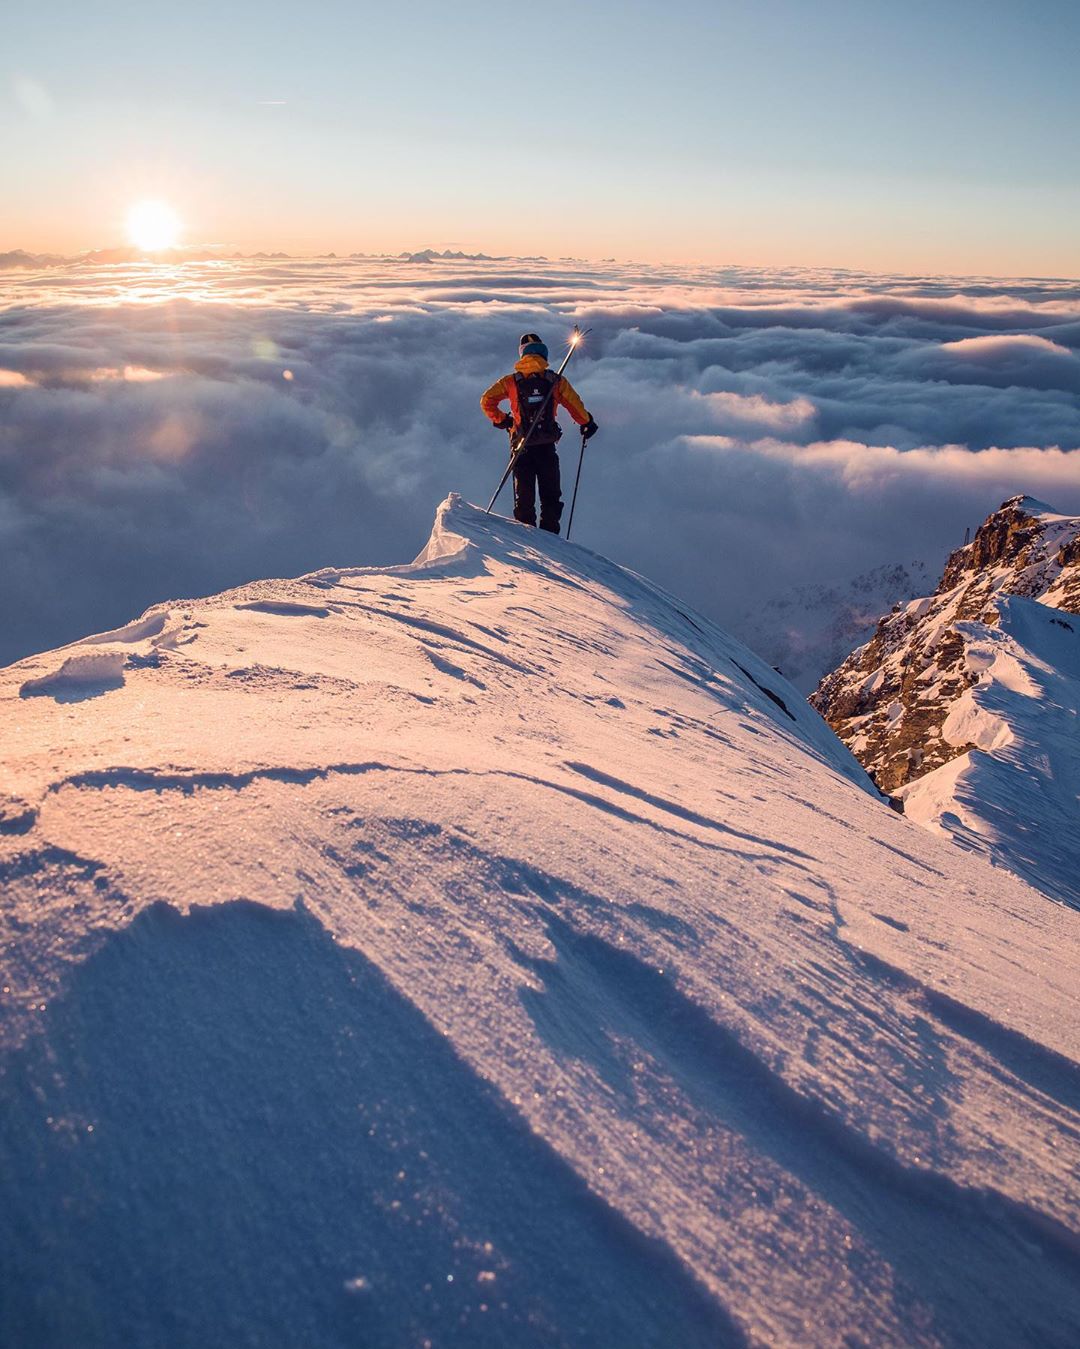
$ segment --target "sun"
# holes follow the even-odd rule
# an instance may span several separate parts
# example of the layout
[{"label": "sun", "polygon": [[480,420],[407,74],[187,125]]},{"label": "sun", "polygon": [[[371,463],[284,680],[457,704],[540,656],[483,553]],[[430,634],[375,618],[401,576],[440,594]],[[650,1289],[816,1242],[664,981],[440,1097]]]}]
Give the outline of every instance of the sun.
[{"label": "sun", "polygon": [[182,231],[182,224],[175,211],[166,202],[159,200],[144,200],[132,205],[127,216],[127,230],[130,241],[137,248],[145,252],[153,252],[176,246]]}]

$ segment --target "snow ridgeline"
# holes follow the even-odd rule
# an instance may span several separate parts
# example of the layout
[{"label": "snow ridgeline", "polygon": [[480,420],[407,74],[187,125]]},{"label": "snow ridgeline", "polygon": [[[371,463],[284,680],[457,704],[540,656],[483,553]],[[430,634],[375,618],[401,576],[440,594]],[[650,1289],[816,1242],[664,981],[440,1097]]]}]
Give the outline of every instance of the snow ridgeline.
[{"label": "snow ridgeline", "polygon": [[75,678],[86,643],[0,671],[5,766],[0,792],[4,1043],[0,1089],[0,1342],[39,1345],[969,1345],[1074,1344],[1080,1327],[1075,1178],[1080,1097],[1076,915],[889,811],[848,753],[787,684],[750,652],[643,580],[586,551],[450,500],[441,507],[430,543],[413,566],[319,573],[163,607],[94,640],[98,678]]},{"label": "snow ridgeline", "polygon": [[998,861],[1053,898],[1080,910],[1080,617],[1019,596],[1003,596],[996,601],[997,621],[994,626],[972,621],[955,625],[964,639],[966,666],[978,680],[955,700],[943,725],[945,739],[972,749],[898,791],[910,818]]},{"label": "snow ridgeline", "polygon": [[1033,498],[1016,496],[988,516],[971,541],[952,553],[935,593],[899,606],[880,620],[875,636],[822,681],[811,700],[878,782],[903,800],[908,817],[1009,869],[1052,898],[1080,908],[1080,518],[1060,514]]}]

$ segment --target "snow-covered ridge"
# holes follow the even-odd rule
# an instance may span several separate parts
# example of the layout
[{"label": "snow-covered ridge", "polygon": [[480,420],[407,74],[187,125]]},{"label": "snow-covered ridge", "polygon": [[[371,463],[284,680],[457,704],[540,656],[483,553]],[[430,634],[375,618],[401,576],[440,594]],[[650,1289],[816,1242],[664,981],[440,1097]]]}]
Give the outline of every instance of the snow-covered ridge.
[{"label": "snow-covered ridge", "polygon": [[0,1062],[0,1169],[8,1181],[0,1227],[0,1337],[5,1343],[604,1344],[1069,1344],[1080,1324],[1075,1196],[1080,1019],[1070,988],[1078,947],[1074,915],[891,812],[825,724],[767,664],[651,584],[584,550],[449,499],[415,564],[261,582],[211,598],[159,606],[131,625],[0,671],[3,1056]]},{"label": "snow-covered ridge", "polygon": [[883,788],[901,796],[911,817],[1006,864],[1052,896],[1080,906],[1080,752],[1076,731],[1080,691],[1076,645],[1080,622],[1067,616],[1080,613],[1080,518],[1062,515],[1031,497],[1016,496],[990,515],[970,541],[951,555],[936,593],[898,606],[880,621],[875,636],[822,681],[811,700]]},{"label": "snow-covered ridge", "polygon": [[1004,864],[1053,898],[1080,907],[1080,619],[1045,604],[1008,595],[996,600],[997,624],[962,622],[955,625],[964,643],[966,667],[976,679],[952,704],[941,729],[946,742],[970,748],[949,763],[907,784],[900,792],[908,817]]}]

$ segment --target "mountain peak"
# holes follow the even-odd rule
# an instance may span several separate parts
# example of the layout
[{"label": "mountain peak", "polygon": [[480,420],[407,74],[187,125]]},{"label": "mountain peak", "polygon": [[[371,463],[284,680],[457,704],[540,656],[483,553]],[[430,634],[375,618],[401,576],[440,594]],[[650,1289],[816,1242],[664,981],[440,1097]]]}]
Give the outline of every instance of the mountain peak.
[{"label": "mountain peak", "polygon": [[[1058,836],[1075,837],[1075,794],[1070,800],[1068,785],[1079,771],[1074,734],[1061,733],[1052,745],[1032,727],[1039,718],[1052,741],[1056,706],[1066,729],[1080,690],[1072,687],[1074,656],[1066,647],[1079,627],[1060,614],[1080,614],[1080,517],[1063,516],[1029,495],[1009,498],[981,524],[973,539],[950,556],[935,594],[909,602],[882,618],[872,639],[823,680],[810,699],[883,790],[902,795],[908,812],[993,853],[1053,895],[1080,904],[1080,858],[1062,845]],[[990,772],[982,756],[997,756],[995,772],[1006,773],[1007,783],[994,785],[999,801],[1010,800],[993,825],[981,816],[973,785],[976,775]],[[1009,850],[1009,816],[1016,831],[1049,834],[1040,866],[1023,862],[1024,844]],[[1046,769],[1045,791],[1023,777],[1041,772]],[[1026,756],[1016,748],[1020,738],[1029,747]]]},{"label": "mountain peak", "polygon": [[[936,593],[943,597],[963,584],[977,583],[965,597],[963,616],[971,616],[980,604],[987,617],[986,603],[998,592],[1037,597],[1048,593],[1071,563],[1062,554],[1080,533],[1080,517],[1062,516],[1040,500],[1021,494],[1005,500],[979,527],[973,539],[950,555]],[[1057,601],[1059,607],[1073,608],[1072,599],[1080,600],[1080,574],[1065,578],[1067,594]]]},{"label": "mountain peak", "polygon": [[1037,498],[1024,494],[1019,494],[1007,499],[998,510],[1005,511],[1014,508],[1029,516],[1056,515],[1054,508]]}]

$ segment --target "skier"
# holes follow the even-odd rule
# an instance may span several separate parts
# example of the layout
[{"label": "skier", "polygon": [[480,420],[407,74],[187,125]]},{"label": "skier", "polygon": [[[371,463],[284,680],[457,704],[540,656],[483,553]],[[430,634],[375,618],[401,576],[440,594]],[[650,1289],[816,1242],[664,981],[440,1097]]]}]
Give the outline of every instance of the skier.
[{"label": "skier", "polygon": [[[558,535],[563,506],[557,443],[563,432],[556,415],[559,406],[565,407],[588,440],[599,427],[567,379],[548,369],[548,348],[534,332],[521,336],[515,372],[498,380],[481,397],[481,408],[496,428],[513,431],[512,444],[526,446],[514,464],[514,518],[527,525],[536,526],[536,488],[540,489],[540,528]],[[510,411],[503,414],[499,405],[508,400]]]}]

